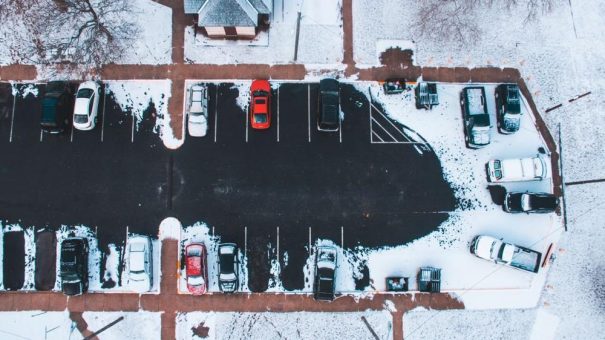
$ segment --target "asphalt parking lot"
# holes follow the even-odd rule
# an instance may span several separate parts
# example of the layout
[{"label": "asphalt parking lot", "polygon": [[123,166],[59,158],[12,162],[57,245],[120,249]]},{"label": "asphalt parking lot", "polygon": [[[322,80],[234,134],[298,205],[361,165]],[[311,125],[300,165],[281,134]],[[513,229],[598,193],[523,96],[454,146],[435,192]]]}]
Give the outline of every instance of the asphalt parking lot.
[{"label": "asphalt parking lot", "polygon": [[[175,216],[186,226],[205,221],[223,242],[237,242],[248,256],[249,288],[253,291],[265,291],[268,286],[271,259],[287,253],[287,263],[282,261],[281,279],[286,290],[302,289],[305,285],[302,269],[308,256],[309,248],[317,239],[329,239],[349,249],[356,246],[375,247],[404,244],[433,231],[457,205],[451,188],[443,178],[439,161],[428,145],[416,142],[351,85],[341,84],[341,106],[345,117],[339,133],[319,133],[316,127],[318,84],[284,83],[273,93],[271,129],[264,131],[253,131],[247,122],[246,115],[236,104],[237,90],[230,84],[209,84],[209,132],[204,138],[187,137],[183,146],[175,151],[166,150],[153,130],[153,110],[148,111],[138,129],[131,113],[122,111],[110,95],[106,95],[100,106],[101,116],[95,131],[73,131],[57,136],[40,134],[39,123],[43,85],[38,96],[16,97],[8,116],[0,121],[0,218],[6,222],[29,226],[57,228],[62,225],[84,225],[96,228],[100,246],[124,242],[126,230],[156,236],[159,223],[164,217]],[[366,277],[358,279],[358,289],[369,285]],[[5,284],[13,275],[4,275]]]}]

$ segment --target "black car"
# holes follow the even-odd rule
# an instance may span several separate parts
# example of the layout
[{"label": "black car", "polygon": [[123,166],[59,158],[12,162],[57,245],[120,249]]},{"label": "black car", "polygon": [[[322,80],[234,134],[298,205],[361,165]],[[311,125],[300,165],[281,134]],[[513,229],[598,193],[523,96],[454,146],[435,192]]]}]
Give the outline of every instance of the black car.
[{"label": "black car", "polygon": [[42,100],[42,106],[41,127],[44,132],[55,134],[63,132],[68,127],[70,120],[69,120],[73,113],[74,99],[69,83],[61,81],[54,81],[47,84],[44,96]]},{"label": "black car", "polygon": [[229,293],[237,291],[239,287],[239,270],[238,249],[236,244],[232,243],[223,243],[219,245],[219,287],[221,291]]},{"label": "black car", "polygon": [[501,84],[496,88],[495,95],[498,128],[499,132],[506,134],[510,134],[519,130],[521,117],[521,98],[519,88],[516,84]]},{"label": "black car", "polygon": [[331,301],[335,298],[335,277],[337,258],[336,248],[332,246],[319,246],[317,249],[317,253],[315,261],[314,299],[318,300]]},{"label": "black car", "polygon": [[61,244],[60,265],[60,272],[62,291],[65,295],[73,296],[82,294],[86,292],[88,288],[88,243],[87,239],[79,237],[66,238]]},{"label": "black car", "polygon": [[327,78],[320,81],[319,110],[319,114],[317,124],[319,131],[338,131],[340,124],[339,92],[339,82],[335,79]]},{"label": "black car", "polygon": [[503,208],[505,212],[516,213],[522,212],[529,213],[547,213],[555,211],[559,204],[559,199],[554,195],[546,193],[531,193],[527,192],[523,193],[519,192],[507,193],[505,197]]}]

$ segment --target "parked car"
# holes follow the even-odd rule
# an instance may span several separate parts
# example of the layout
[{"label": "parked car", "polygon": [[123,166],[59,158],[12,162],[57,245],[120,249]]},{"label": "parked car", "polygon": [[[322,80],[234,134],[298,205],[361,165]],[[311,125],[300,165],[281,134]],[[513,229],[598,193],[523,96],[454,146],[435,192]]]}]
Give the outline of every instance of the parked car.
[{"label": "parked car", "polygon": [[472,240],[470,249],[471,253],[480,258],[526,271],[537,273],[540,267],[542,254],[536,251],[523,247],[504,242],[491,236],[479,235]]},{"label": "parked car", "polygon": [[36,231],[35,238],[35,264],[34,281],[36,290],[46,291],[54,288],[56,277],[56,233],[52,230],[45,230]]},{"label": "parked car", "polygon": [[73,119],[73,125],[76,129],[85,131],[94,129],[97,121],[99,101],[99,98],[101,94],[101,87],[97,82],[91,81],[87,81],[80,84],[76,94]]},{"label": "parked car", "polygon": [[133,236],[128,238],[127,244],[128,258],[127,264],[128,268],[128,278],[127,284],[128,288],[136,292],[141,293],[150,291],[152,287],[153,277],[152,244],[151,239],[147,236]]},{"label": "parked car", "polygon": [[238,249],[236,244],[232,243],[223,243],[219,245],[219,287],[221,291],[229,293],[237,291],[239,288],[239,270]]},{"label": "parked car", "polygon": [[254,80],[251,85],[251,93],[250,116],[251,125],[253,129],[269,129],[271,122],[271,90],[270,83],[266,80]]},{"label": "parked car", "polygon": [[337,256],[336,248],[332,246],[318,246],[315,264],[314,296],[316,300],[332,301],[335,296],[335,275]]},{"label": "parked car", "polygon": [[319,109],[319,113],[317,123],[318,130],[323,131],[338,131],[340,126],[339,82],[335,79],[327,78],[320,81]]},{"label": "parked car", "polygon": [[415,98],[416,108],[419,109],[424,108],[428,109],[432,109],[433,106],[437,106],[439,103],[437,89],[437,84],[435,83],[420,82],[415,89]]},{"label": "parked car", "polygon": [[510,134],[519,130],[521,118],[521,99],[519,89],[516,84],[502,84],[496,87],[495,96],[498,127],[499,132],[506,134]]},{"label": "parked car", "polygon": [[79,295],[85,293],[88,288],[88,258],[89,246],[86,238],[78,237],[72,237],[63,240],[61,244],[60,263],[60,273],[62,292],[66,295]]},{"label": "parked car", "polygon": [[383,87],[386,95],[387,94],[398,94],[404,92],[405,88],[406,88],[405,81],[404,79],[388,79],[388,80],[384,82]]},{"label": "parked car", "polygon": [[195,295],[199,295],[204,294],[207,290],[208,275],[207,272],[207,254],[205,245],[200,243],[191,243],[185,249],[185,255],[186,277],[188,291]]},{"label": "parked car", "polygon": [[549,213],[555,211],[559,204],[559,199],[552,194],[546,193],[515,192],[514,192],[506,193],[503,207],[505,212],[515,213],[519,212],[532,213]]},{"label": "parked car", "polygon": [[74,106],[73,101],[73,97],[69,83],[61,81],[52,81],[47,84],[45,93],[42,102],[42,106],[41,127],[44,132],[55,134],[63,132],[69,126],[69,119],[73,112],[72,110]]},{"label": "parked car", "polygon": [[491,125],[486,102],[485,91],[483,87],[467,87],[463,89],[461,96],[461,104],[463,113],[465,137],[467,147],[472,148],[480,148],[490,144],[490,131]]},{"label": "parked car", "polygon": [[207,134],[208,126],[208,97],[207,86],[200,84],[194,84],[189,90],[189,94],[187,108],[188,127],[189,135],[193,137],[202,137]]},{"label": "parked car", "polygon": [[497,160],[499,159],[490,160],[487,164],[487,173],[489,182],[497,183],[502,182],[527,181],[541,180],[550,178],[550,171],[549,166],[550,160],[548,156],[539,153],[536,157],[532,157],[519,159],[509,159]]}]

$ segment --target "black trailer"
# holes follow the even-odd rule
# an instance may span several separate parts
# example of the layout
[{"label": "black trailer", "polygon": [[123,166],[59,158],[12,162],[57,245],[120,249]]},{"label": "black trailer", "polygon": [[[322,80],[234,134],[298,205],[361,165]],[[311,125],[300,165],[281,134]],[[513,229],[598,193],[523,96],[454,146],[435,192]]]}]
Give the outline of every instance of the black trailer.
[{"label": "black trailer", "polygon": [[441,269],[432,267],[421,267],[417,277],[418,283],[418,287],[419,291],[423,292],[440,293],[441,273]]},{"label": "black trailer", "polygon": [[431,109],[439,104],[437,89],[437,84],[435,83],[420,82],[415,90],[416,108],[419,109],[425,108],[426,109]]}]

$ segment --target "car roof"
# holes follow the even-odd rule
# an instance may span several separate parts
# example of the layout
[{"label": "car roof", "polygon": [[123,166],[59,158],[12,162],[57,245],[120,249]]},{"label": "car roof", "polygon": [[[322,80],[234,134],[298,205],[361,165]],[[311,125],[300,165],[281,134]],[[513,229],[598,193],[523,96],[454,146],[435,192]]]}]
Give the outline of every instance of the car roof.
[{"label": "car roof", "polygon": [[336,79],[330,78],[325,78],[320,80],[320,91],[338,91],[339,87],[339,83]]}]

